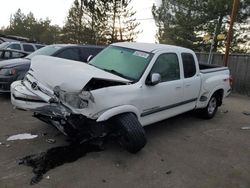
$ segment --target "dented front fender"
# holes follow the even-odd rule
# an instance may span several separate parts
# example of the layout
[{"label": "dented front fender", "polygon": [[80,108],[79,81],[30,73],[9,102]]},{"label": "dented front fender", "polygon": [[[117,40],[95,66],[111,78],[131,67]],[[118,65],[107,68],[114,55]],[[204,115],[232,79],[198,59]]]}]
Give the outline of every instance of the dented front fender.
[{"label": "dented front fender", "polygon": [[105,121],[109,119],[110,119],[110,118],[123,113],[127,113],[129,112],[134,113],[139,119],[140,115],[138,114],[140,114],[138,109],[135,106],[131,105],[121,105],[123,106],[119,106],[109,109],[102,113],[96,121],[99,122]]}]

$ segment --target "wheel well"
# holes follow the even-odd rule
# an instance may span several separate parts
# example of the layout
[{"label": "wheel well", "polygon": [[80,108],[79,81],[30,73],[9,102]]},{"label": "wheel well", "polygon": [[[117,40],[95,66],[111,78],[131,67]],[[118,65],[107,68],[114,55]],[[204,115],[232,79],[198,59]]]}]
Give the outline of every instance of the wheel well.
[{"label": "wheel well", "polygon": [[216,96],[216,97],[218,101],[218,106],[221,106],[222,105],[222,101],[224,93],[224,90],[222,89],[218,89],[220,90],[215,91],[213,95],[211,96]]},{"label": "wheel well", "polygon": [[116,107],[115,107],[106,111],[99,116],[97,120],[97,122],[105,121],[115,116],[125,113],[131,113],[135,114],[135,115],[139,120],[139,112],[137,108],[131,105],[124,105]]},{"label": "wheel well", "polygon": [[110,117],[110,119],[114,117],[116,117],[123,114],[130,114],[128,113],[133,114],[138,120],[138,116],[133,112],[131,112],[127,111],[129,112],[124,112],[117,114],[112,117]]}]

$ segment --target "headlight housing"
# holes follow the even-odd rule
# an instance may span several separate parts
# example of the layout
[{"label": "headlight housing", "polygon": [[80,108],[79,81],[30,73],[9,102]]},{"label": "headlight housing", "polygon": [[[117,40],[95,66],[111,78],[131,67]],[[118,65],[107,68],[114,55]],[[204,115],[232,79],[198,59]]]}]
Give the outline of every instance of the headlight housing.
[{"label": "headlight housing", "polygon": [[62,90],[61,90],[59,86],[56,86],[54,89],[54,93],[59,99],[60,100],[66,103],[70,106],[74,108],[80,109],[87,108],[88,106],[88,105],[90,99],[93,103],[94,101],[94,99],[92,95],[89,91],[73,92],[66,92]]},{"label": "headlight housing", "polygon": [[88,107],[88,100],[83,99],[78,95],[80,94],[72,93],[66,93],[64,96],[64,101],[71,106],[78,109],[82,109]]},{"label": "headlight housing", "polygon": [[15,68],[11,68],[9,69],[0,69],[0,75],[11,76],[11,75],[15,75],[16,73],[16,69]]}]

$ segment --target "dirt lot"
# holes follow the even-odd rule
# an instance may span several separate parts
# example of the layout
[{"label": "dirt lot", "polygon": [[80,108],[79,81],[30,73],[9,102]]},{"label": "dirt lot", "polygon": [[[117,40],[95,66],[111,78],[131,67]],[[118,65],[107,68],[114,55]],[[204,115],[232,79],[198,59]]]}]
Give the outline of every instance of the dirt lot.
[{"label": "dirt lot", "polygon": [[[233,95],[224,101],[225,104],[220,108],[215,118],[211,120],[202,120],[189,113],[174,118],[146,127],[148,142],[145,148],[137,154],[131,154],[125,151],[115,144],[111,142],[105,145],[105,150],[100,152],[90,153],[83,157],[72,163],[68,163],[51,170],[44,175],[44,179],[32,187],[63,187],[67,188],[84,187],[130,187],[145,188],[149,187],[200,188],[250,188],[250,130],[242,130],[242,127],[250,127],[250,117],[241,113],[244,111],[250,111],[250,98],[237,95]],[[40,152],[45,151],[49,148],[65,144],[65,137],[54,128],[39,121],[32,117],[29,112],[14,110],[7,95],[1,95],[0,100],[0,188],[15,187],[30,187],[29,182],[33,175],[32,168],[17,164],[17,160],[27,155]],[[21,133],[30,133],[39,135],[36,139],[26,140],[6,141],[8,136]],[[50,144],[45,141],[49,138],[56,139],[56,143]]]}]

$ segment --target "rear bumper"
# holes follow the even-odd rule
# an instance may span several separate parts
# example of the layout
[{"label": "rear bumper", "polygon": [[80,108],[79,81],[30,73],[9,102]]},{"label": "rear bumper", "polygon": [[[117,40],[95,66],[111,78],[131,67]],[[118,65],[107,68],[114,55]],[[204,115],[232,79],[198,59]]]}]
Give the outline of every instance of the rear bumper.
[{"label": "rear bumper", "polygon": [[225,97],[228,97],[231,93],[232,89],[230,89],[232,88],[228,89],[226,93],[225,92]]},{"label": "rear bumper", "polygon": [[47,103],[28,90],[27,89],[22,83],[22,81],[16,81],[11,84],[11,101],[14,106],[20,109],[27,110],[33,110],[40,107],[47,105],[49,103]]}]

